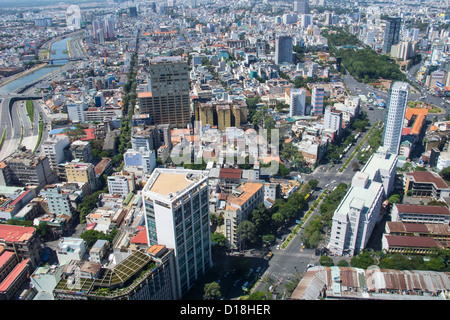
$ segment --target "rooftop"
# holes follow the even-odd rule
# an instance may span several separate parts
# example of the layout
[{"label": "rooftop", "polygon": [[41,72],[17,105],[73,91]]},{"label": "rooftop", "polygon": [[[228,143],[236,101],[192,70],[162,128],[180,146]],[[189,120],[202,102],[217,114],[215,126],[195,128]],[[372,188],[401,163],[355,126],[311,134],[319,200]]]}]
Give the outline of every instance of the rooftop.
[{"label": "rooftop", "polygon": [[11,225],[0,225],[0,239],[4,239],[5,241],[12,242],[21,242],[26,241],[31,238],[34,233],[36,229],[32,227],[26,227]]},{"label": "rooftop", "polygon": [[192,186],[201,179],[206,176],[201,171],[195,170],[188,170],[166,169],[156,169],[148,181],[146,187],[145,185],[144,191],[149,191],[168,198],[170,194],[176,195],[177,194]]},{"label": "rooftop", "polygon": [[449,188],[447,184],[437,173],[433,173],[428,171],[414,171],[416,172],[405,173],[405,175],[410,177],[417,183],[433,183],[436,187],[440,189],[444,189]]},{"label": "rooftop", "polygon": [[404,213],[413,213],[424,214],[445,215],[449,215],[450,213],[449,209],[447,207],[443,206],[418,205],[396,204],[395,205],[399,212]]}]

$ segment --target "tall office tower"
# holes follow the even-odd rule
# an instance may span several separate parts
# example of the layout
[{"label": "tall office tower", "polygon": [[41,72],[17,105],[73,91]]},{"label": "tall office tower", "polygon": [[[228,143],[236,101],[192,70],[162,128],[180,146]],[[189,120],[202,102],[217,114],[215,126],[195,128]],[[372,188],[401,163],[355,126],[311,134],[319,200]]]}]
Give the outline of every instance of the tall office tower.
[{"label": "tall office tower", "polygon": [[395,82],[391,84],[387,106],[386,118],[385,120],[383,134],[383,145],[387,148],[389,153],[396,155],[398,154],[401,138],[404,117],[407,106],[409,84],[405,82]]},{"label": "tall office tower", "polygon": [[293,10],[294,12],[302,14],[306,14],[309,13],[309,4],[308,0],[302,0],[300,1],[294,1]]},{"label": "tall office tower", "polygon": [[147,238],[149,247],[155,244],[163,245],[174,250],[176,268],[177,288],[180,297],[185,295],[194,284],[196,280],[206,272],[212,265],[210,235],[208,176],[205,172],[197,170],[173,169],[162,169],[156,168],[151,175],[142,192],[144,198],[145,216],[145,225],[147,229]]},{"label": "tall office tower", "polygon": [[189,90],[189,70],[187,62],[180,57],[158,57],[150,61],[150,73],[148,88],[149,92],[138,92],[140,114],[150,114],[154,124],[169,124],[173,127],[184,127],[191,122]]},{"label": "tall office tower", "polygon": [[280,36],[276,39],[275,48],[275,62],[276,64],[287,63],[292,63],[293,61],[293,41],[292,37],[288,36]]},{"label": "tall office tower", "polygon": [[312,89],[311,105],[313,110],[314,116],[321,115],[323,115],[324,95],[324,88],[322,87],[314,86],[313,91]]},{"label": "tall office tower", "polygon": [[303,89],[297,89],[291,88],[290,91],[290,115],[291,117],[296,116],[302,116],[306,115],[306,91]]},{"label": "tall office tower", "polygon": [[383,53],[391,54],[390,53],[392,44],[393,45],[399,43],[400,36],[401,18],[399,17],[388,17],[386,20],[386,26],[384,32],[383,49],[382,47]]}]

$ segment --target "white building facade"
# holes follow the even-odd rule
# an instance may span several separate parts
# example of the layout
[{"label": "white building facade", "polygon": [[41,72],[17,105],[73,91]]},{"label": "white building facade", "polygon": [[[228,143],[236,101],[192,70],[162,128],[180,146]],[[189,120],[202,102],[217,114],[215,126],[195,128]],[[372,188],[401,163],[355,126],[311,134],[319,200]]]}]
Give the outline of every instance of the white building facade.
[{"label": "white building facade", "polygon": [[407,105],[409,88],[409,84],[405,82],[395,82],[391,85],[387,108],[386,117],[384,125],[382,142],[383,140],[383,146],[387,147],[388,151],[392,154],[398,155],[399,150],[404,118]]},{"label": "white building facade", "polygon": [[145,225],[147,229],[148,245],[160,244],[174,249],[178,290],[179,296],[186,294],[198,278],[204,274],[212,265],[210,235],[208,174],[198,170],[172,169],[161,169],[157,168],[153,172],[142,192],[145,210]]}]

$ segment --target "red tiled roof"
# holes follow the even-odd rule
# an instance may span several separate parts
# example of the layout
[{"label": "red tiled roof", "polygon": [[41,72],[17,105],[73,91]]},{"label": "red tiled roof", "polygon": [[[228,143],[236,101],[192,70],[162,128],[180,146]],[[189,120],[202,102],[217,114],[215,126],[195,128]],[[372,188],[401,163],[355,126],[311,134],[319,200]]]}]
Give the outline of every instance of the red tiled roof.
[{"label": "red tiled roof", "polygon": [[415,182],[420,183],[434,183],[436,187],[441,189],[444,188],[449,188],[447,184],[438,174],[434,174],[430,172],[426,171],[414,171],[416,172],[406,173],[404,174],[412,177]]},{"label": "red tiled roof", "polygon": [[433,238],[429,237],[402,236],[393,236],[387,235],[385,236],[390,247],[406,247],[427,248],[436,247],[437,245],[436,241]]},{"label": "red tiled roof", "polygon": [[2,253],[0,253],[0,268],[1,270],[3,266],[14,254],[14,252],[10,251],[5,251]]},{"label": "red tiled roof", "polygon": [[402,213],[411,213],[430,214],[449,215],[450,213],[449,209],[447,207],[443,206],[418,205],[394,204],[396,208],[397,206],[398,211]]},{"label": "red tiled roof", "polygon": [[130,239],[131,244],[132,243],[139,244],[147,244],[147,238],[146,229],[144,228],[145,229],[141,229],[136,236]]},{"label": "red tiled roof", "polygon": [[241,175],[242,171],[241,169],[225,168],[220,169],[219,178],[224,179],[241,179]]},{"label": "red tiled roof", "polygon": [[0,239],[4,239],[5,241],[12,242],[20,242],[28,240],[36,231],[36,229],[32,227],[27,227],[11,225],[0,225]]},{"label": "red tiled roof", "polygon": [[24,269],[28,267],[28,263],[29,261],[30,260],[26,259],[22,261],[8,274],[8,275],[0,284],[0,293],[6,291],[10,287],[12,283],[14,283],[18,276],[22,273]]}]

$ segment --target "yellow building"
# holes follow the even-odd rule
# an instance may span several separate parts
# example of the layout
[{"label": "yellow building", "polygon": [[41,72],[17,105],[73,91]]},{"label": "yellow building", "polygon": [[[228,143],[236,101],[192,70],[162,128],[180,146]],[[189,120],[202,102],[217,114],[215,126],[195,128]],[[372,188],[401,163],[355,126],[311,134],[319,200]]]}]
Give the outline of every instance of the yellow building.
[{"label": "yellow building", "polygon": [[204,103],[197,103],[195,110],[196,120],[201,122],[202,125],[209,125],[216,126],[220,130],[225,130],[229,127],[235,127],[240,126],[247,123],[247,107],[245,101],[238,101],[233,103],[223,102],[214,103],[210,102]]},{"label": "yellow building", "polygon": [[90,187],[90,191],[93,192],[97,189],[97,180],[94,169],[94,165],[91,163],[83,163],[75,160],[65,164],[66,178],[68,182],[87,182]]}]

